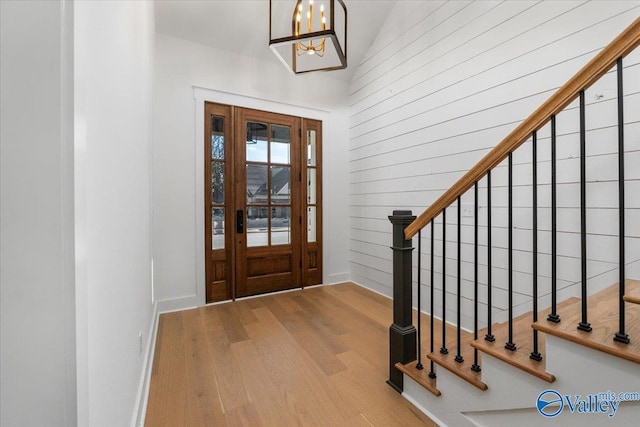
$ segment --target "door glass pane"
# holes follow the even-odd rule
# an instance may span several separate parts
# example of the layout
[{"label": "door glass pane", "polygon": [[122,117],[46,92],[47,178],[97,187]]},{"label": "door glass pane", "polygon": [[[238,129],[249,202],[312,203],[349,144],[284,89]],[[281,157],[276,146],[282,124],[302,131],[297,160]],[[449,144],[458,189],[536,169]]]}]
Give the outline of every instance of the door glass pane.
[{"label": "door glass pane", "polygon": [[267,130],[267,124],[261,123],[247,122],[246,149],[246,161],[268,162]]},{"label": "door glass pane", "polygon": [[223,162],[213,161],[211,166],[212,176],[212,199],[213,203],[220,204],[224,204],[224,181],[225,165]]},{"label": "door glass pane", "polygon": [[268,207],[247,207],[247,225],[246,229],[247,233],[247,247],[266,246],[269,244],[268,239]]},{"label": "door glass pane", "polygon": [[271,193],[271,204],[290,204],[291,195],[290,190],[290,167],[271,166],[271,179],[270,183]]},{"label": "door glass pane", "polygon": [[290,234],[291,230],[290,223],[291,207],[278,206],[280,207],[271,207],[271,213],[272,217],[271,224],[271,244],[276,245],[291,244],[291,238]]},{"label": "door glass pane", "polygon": [[307,242],[316,242],[316,207],[307,207]]},{"label": "door glass pane", "polygon": [[307,166],[316,166],[316,130],[307,130]]},{"label": "door glass pane", "polygon": [[308,175],[307,180],[307,202],[310,204],[316,204],[316,168],[309,168],[307,171]]},{"label": "door glass pane", "polygon": [[290,128],[285,126],[271,125],[271,163],[290,164]]},{"label": "door glass pane", "polygon": [[211,159],[224,159],[224,118],[213,116],[211,126],[212,131],[211,138]]},{"label": "door glass pane", "polygon": [[265,165],[260,165],[246,164],[247,172],[246,171],[247,190],[247,204],[268,204],[267,179],[268,167]]},{"label": "door glass pane", "polygon": [[212,249],[225,249],[225,221],[224,208],[212,208]]}]

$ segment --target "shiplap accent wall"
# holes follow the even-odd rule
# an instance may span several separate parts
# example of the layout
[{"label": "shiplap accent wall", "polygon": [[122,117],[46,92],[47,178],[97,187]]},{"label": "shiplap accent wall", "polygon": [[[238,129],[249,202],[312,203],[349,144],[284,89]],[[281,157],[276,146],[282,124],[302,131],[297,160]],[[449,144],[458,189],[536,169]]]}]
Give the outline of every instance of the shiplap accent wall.
[{"label": "shiplap accent wall", "polygon": [[[399,1],[350,83],[350,257],[352,280],[384,294],[392,295],[391,226],[387,218],[394,209],[411,209],[416,216],[424,210],[640,14],[640,1]],[[586,92],[587,141],[588,269],[590,290],[600,289],[617,281],[617,179],[616,78],[613,70]],[[560,300],[576,293],[580,280],[579,117],[577,100],[558,116],[558,285]],[[627,249],[628,277],[640,278],[640,79],[640,52],[635,51],[624,60],[627,194]],[[532,235],[531,140],[514,153],[514,303],[517,314],[531,309]],[[492,172],[494,320],[505,320],[507,304],[507,161]],[[550,304],[551,248],[550,125],[538,131],[539,288],[541,308]],[[473,191],[462,197],[462,299],[463,326],[471,328],[473,311],[473,222]],[[457,285],[456,204],[447,210],[446,275],[447,319],[452,319],[456,312],[454,291]],[[486,179],[479,183],[480,218],[480,318],[486,320],[487,276]],[[435,225],[435,315],[442,316],[442,217]],[[429,284],[429,226],[423,231],[422,283]],[[428,310],[428,293],[425,287],[423,306]]]}]

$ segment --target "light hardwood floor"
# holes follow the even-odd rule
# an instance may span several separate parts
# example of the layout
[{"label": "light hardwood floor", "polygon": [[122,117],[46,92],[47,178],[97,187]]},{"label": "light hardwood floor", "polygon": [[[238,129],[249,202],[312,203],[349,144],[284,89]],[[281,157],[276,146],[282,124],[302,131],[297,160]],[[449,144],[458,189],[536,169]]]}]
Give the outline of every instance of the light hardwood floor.
[{"label": "light hardwood floor", "polygon": [[160,319],[145,426],[434,426],[436,425],[385,383],[388,376],[388,329],[392,321],[391,301],[356,285],[347,283],[333,286],[323,286],[161,315]]}]

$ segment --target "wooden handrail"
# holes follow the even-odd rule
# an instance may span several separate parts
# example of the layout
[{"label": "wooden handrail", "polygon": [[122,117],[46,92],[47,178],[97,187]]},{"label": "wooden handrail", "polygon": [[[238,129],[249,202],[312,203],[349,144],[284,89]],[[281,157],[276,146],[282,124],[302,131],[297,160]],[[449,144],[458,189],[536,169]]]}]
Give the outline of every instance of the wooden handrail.
[{"label": "wooden handrail", "polygon": [[585,90],[595,82],[614,66],[618,58],[626,56],[640,44],[640,18],[638,18],[566,83],[486,155],[448,190],[410,224],[405,230],[405,238],[410,239],[446,208],[467,191],[489,171],[495,167],[507,157],[509,153],[513,151],[525,142],[531,136],[534,131],[539,129],[550,120],[551,116],[557,114],[578,97],[580,91]]}]

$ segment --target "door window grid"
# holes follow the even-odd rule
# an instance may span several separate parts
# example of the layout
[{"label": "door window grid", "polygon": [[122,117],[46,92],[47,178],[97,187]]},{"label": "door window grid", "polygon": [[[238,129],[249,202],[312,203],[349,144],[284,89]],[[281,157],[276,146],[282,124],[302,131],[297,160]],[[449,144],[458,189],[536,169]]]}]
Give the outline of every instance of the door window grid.
[{"label": "door window grid", "polygon": [[284,126],[252,122],[248,121],[246,129],[247,133],[246,143],[247,199],[247,247],[280,245],[291,243],[291,211],[290,134],[291,130],[288,126]]},{"label": "door window grid", "polygon": [[224,190],[225,184],[225,128],[224,117],[216,116],[212,116],[211,122],[211,200],[212,250],[225,249],[225,194]]},{"label": "door window grid", "polygon": [[307,242],[317,242],[317,198],[316,194],[317,186],[317,163],[316,159],[317,155],[316,150],[316,130],[307,130],[306,135],[307,157],[307,198],[306,202],[307,206]]}]

